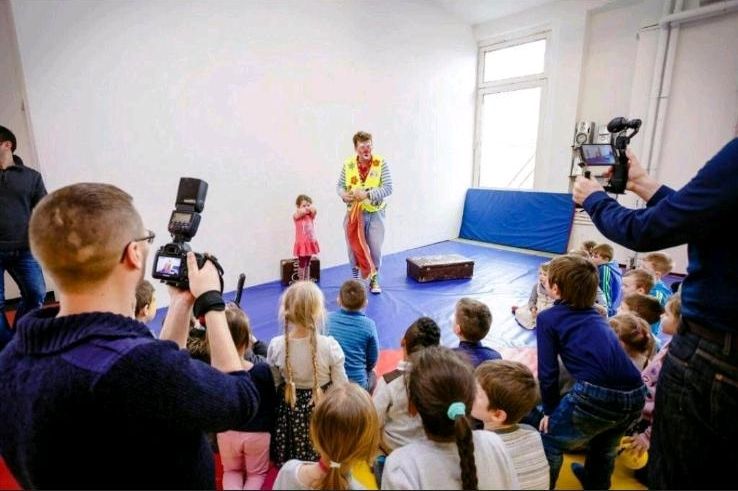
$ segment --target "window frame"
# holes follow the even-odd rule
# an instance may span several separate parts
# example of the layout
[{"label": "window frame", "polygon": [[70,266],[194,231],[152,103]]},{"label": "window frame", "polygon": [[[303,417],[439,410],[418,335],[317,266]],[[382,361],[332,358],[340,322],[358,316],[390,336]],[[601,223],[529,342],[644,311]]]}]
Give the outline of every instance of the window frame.
[{"label": "window frame", "polygon": [[[551,30],[544,30],[530,34],[492,41],[480,42],[478,52],[477,83],[475,113],[475,123],[473,181],[473,187],[480,187],[481,165],[481,143],[483,131],[482,113],[484,96],[492,94],[540,87],[539,116],[537,135],[535,170],[541,160],[541,145],[544,123],[546,119],[547,90],[550,69],[549,64],[549,57]],[[535,42],[541,40],[546,40],[543,71],[535,74],[484,82],[485,55],[489,52]],[[536,181],[536,173],[534,169],[533,182],[533,189],[535,189]],[[519,188],[506,188],[510,189],[521,189]]]}]

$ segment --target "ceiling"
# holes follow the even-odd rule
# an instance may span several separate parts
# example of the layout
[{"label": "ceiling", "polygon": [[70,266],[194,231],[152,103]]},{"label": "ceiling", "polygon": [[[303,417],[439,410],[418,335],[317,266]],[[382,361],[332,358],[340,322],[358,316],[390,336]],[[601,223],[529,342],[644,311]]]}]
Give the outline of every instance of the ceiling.
[{"label": "ceiling", "polygon": [[482,23],[491,20],[513,14],[548,3],[552,2],[557,0],[431,0],[436,5],[463,21],[471,25]]}]

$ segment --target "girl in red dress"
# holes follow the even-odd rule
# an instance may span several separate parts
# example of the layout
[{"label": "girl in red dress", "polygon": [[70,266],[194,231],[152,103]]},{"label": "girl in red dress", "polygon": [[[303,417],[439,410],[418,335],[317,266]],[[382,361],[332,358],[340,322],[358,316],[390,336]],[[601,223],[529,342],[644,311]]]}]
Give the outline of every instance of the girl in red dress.
[{"label": "girl in red dress", "polygon": [[312,200],[308,195],[300,194],[296,200],[296,205],[297,209],[293,216],[295,227],[295,241],[292,254],[298,258],[298,280],[310,280],[310,275],[309,269],[311,257],[320,251],[315,233],[314,220],[317,214],[317,209],[312,205]]}]

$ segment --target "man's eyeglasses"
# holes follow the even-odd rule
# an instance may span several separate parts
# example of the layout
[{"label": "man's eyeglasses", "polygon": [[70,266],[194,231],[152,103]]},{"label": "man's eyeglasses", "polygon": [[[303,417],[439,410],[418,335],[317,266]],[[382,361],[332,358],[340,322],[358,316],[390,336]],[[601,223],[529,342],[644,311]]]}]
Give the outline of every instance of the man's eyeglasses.
[{"label": "man's eyeglasses", "polygon": [[134,239],[127,243],[124,248],[121,257],[120,261],[123,261],[126,251],[129,245],[134,242],[145,241],[149,244],[153,244],[155,237],[155,233],[152,231],[147,229],[147,235],[143,237]]}]

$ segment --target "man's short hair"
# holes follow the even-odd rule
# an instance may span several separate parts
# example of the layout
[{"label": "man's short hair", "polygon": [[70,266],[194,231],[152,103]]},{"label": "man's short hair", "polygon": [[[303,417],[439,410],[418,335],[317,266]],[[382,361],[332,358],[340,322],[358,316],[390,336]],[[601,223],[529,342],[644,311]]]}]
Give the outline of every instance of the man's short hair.
[{"label": "man's short hair", "polygon": [[558,285],[560,298],[573,308],[578,309],[591,308],[595,302],[599,280],[597,268],[594,263],[580,256],[568,254],[556,257],[550,261],[548,276],[549,285]]},{"label": "man's short hair", "polygon": [[99,183],[78,183],[61,188],[44,197],[33,210],[29,226],[29,236],[32,252],[61,289],[73,292],[82,291],[91,284],[99,282],[108,277],[120,262],[126,246],[143,233],[143,224],[140,215],[133,206],[132,197],[115,186]]},{"label": "man's short hair", "polygon": [[365,287],[360,281],[352,279],[344,282],[341,287],[339,295],[340,297],[341,306],[347,310],[352,311],[357,311],[363,308],[367,300]]},{"label": "man's short hair", "polygon": [[456,303],[455,314],[456,322],[459,326],[462,336],[467,340],[471,342],[476,342],[480,341],[488,334],[492,321],[492,315],[488,306],[480,301],[469,298],[462,298]]},{"label": "man's short hair", "polygon": [[13,132],[4,126],[0,126],[0,143],[7,141],[11,141],[11,152],[15,152],[17,144],[16,137]]},{"label": "man's short hair", "polygon": [[673,260],[668,254],[661,252],[652,252],[647,254],[643,258],[643,260],[651,263],[653,269],[658,272],[663,276],[667,275],[672,271],[674,264]]},{"label": "man's short hair", "polygon": [[595,246],[592,250],[592,255],[597,254],[601,257],[606,259],[611,262],[614,256],[614,250],[611,245],[606,243],[602,243]]},{"label": "man's short hair", "polygon": [[358,131],[353,137],[353,143],[355,148],[357,146],[359,142],[372,141],[372,136],[370,133],[362,131]]},{"label": "man's short hair", "polygon": [[533,374],[529,368],[520,362],[509,360],[492,360],[481,363],[476,369],[475,377],[487,396],[489,401],[488,410],[504,410],[507,415],[506,424],[513,424],[517,423],[532,410],[538,400],[538,384]]},{"label": "man's short hair", "polygon": [[137,287],[136,292],[136,300],[135,315],[139,316],[143,308],[151,303],[153,299],[155,290],[152,284],[147,280],[142,280]]}]

